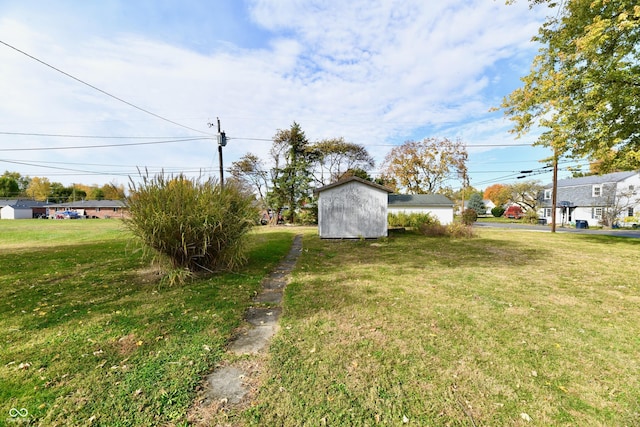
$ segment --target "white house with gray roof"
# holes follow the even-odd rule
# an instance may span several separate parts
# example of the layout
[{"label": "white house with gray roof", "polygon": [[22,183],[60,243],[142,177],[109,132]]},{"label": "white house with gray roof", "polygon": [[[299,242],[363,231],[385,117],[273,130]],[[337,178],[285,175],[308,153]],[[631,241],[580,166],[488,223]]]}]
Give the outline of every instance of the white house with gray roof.
[{"label": "white house with gray roof", "polygon": [[[637,223],[640,213],[640,172],[635,171],[631,172],[619,172],[601,175],[595,175],[577,178],[558,180],[557,185],[556,224],[575,224],[576,220],[587,221],[589,226],[603,225],[610,225],[615,222],[621,225]],[[540,216],[550,222],[552,217],[552,183],[544,187],[541,206]]]},{"label": "white house with gray roof", "polygon": [[437,219],[442,225],[447,225],[453,222],[454,216],[454,203],[445,196],[437,194],[424,194],[410,195],[390,194],[388,197],[388,213],[398,213],[403,212],[407,214],[419,213],[420,214],[429,214],[432,218]]}]

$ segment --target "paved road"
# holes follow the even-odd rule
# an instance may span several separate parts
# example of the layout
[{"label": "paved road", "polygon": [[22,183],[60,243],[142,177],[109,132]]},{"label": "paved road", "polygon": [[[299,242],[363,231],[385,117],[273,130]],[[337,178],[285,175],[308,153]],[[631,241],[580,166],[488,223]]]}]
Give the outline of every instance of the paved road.
[{"label": "paved road", "polygon": [[[556,232],[560,232],[586,234],[595,234],[634,238],[640,238],[640,230],[612,229],[580,229],[560,227],[556,227]],[[533,225],[510,223],[476,222],[474,226],[481,228],[503,228],[527,230],[545,232],[551,232],[551,227],[549,226]]]}]

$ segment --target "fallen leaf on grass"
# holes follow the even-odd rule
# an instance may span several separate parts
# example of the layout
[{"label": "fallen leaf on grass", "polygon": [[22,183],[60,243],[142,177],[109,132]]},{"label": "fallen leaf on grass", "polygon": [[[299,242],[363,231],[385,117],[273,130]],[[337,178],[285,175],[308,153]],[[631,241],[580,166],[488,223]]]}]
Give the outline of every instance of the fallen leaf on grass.
[{"label": "fallen leaf on grass", "polygon": [[531,422],[531,417],[526,413],[521,413],[520,416],[523,420],[527,422]]}]

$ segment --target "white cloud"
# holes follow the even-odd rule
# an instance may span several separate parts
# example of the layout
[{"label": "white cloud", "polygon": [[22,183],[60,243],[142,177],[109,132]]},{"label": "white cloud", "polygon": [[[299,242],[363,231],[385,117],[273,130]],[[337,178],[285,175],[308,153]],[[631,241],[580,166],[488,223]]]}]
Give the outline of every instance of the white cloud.
[{"label": "white cloud", "polygon": [[[477,120],[489,125],[481,136],[490,140],[492,130],[502,134],[505,128],[487,120],[487,111],[494,101],[484,92],[501,79],[488,71],[500,60],[512,61],[515,67],[529,60],[533,47],[528,43],[541,18],[524,5],[506,6],[500,2],[483,0],[438,2],[408,1],[280,1],[254,0],[248,5],[254,23],[271,32],[272,37],[264,47],[248,49],[233,44],[233,40],[214,40],[215,52],[207,54],[156,39],[144,33],[116,33],[109,37],[87,33],[59,38],[62,28],[31,27],[18,17],[6,16],[0,20],[0,38],[102,89],[146,109],[203,131],[212,131],[205,124],[219,116],[228,135],[237,137],[270,138],[278,128],[288,128],[295,119],[311,139],[339,136],[368,146],[380,161],[387,150],[379,145],[401,142],[419,129],[448,127],[455,134],[456,124],[469,130],[468,121]],[[126,135],[176,135],[195,134],[145,114],[109,98],[1,45],[0,93],[11,101],[0,103],[0,131],[27,131],[84,135],[99,134]],[[27,154],[38,161],[44,158],[121,164],[207,167],[216,166],[214,142],[164,145],[105,150]],[[227,164],[249,151],[266,156],[270,143],[236,139],[224,149]],[[77,145],[76,141],[32,138],[25,145]],[[0,140],[3,146],[12,144],[3,136]],[[24,153],[11,153],[11,157],[27,157]]]}]

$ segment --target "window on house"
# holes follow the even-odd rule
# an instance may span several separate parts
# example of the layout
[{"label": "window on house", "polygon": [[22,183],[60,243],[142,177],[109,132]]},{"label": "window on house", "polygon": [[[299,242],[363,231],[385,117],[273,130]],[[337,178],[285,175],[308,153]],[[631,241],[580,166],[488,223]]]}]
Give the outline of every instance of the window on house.
[{"label": "window on house", "polygon": [[627,215],[629,217],[633,217],[634,215],[634,209],[635,208],[632,207],[628,208]]},{"label": "window on house", "polygon": [[545,208],[544,211],[544,217],[551,217],[552,215],[552,209],[550,208]]},{"label": "window on house", "polygon": [[546,200],[550,200],[552,197],[552,189],[545,189],[544,192],[544,199]]},{"label": "window on house", "polygon": [[592,218],[597,219],[601,218],[603,213],[603,208],[601,207],[596,207],[598,208],[593,208],[592,214]]},{"label": "window on house", "polygon": [[629,189],[628,187],[630,193],[634,195],[636,195],[637,194],[635,189],[634,185],[629,185]]},{"label": "window on house", "polygon": [[600,197],[602,194],[602,185],[593,185],[592,190],[592,197]]},{"label": "window on house", "polygon": [[113,209],[114,212],[117,212],[118,210],[117,206],[116,208],[115,206]]},{"label": "window on house", "polygon": [[96,212],[100,212],[100,209],[102,208],[97,207],[96,210]]}]

